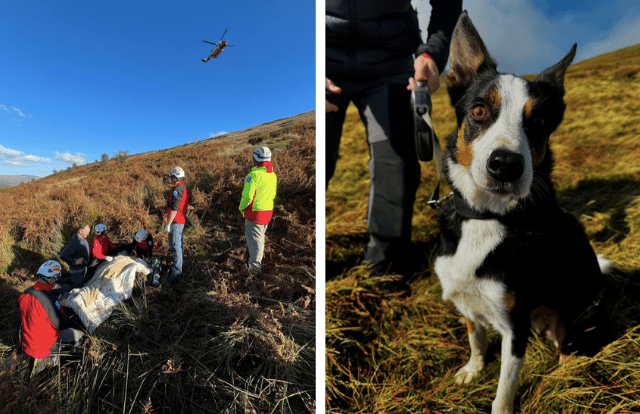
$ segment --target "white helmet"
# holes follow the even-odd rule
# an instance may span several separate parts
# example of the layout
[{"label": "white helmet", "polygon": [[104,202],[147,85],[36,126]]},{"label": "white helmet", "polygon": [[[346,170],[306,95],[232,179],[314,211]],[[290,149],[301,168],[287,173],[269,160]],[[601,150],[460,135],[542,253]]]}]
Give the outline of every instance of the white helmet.
[{"label": "white helmet", "polygon": [[56,261],[50,260],[41,265],[37,272],[37,274],[41,276],[41,278],[48,282],[52,282],[56,280],[60,276],[62,268],[60,264]]},{"label": "white helmet", "polygon": [[271,161],[272,154],[270,149],[267,147],[260,147],[255,150],[253,154],[253,158],[257,161],[260,162]]},{"label": "white helmet", "polygon": [[142,229],[135,234],[134,238],[136,241],[136,242],[140,243],[147,239],[148,233],[146,230]]},{"label": "white helmet", "polygon": [[97,224],[94,229],[95,234],[97,235],[101,235],[107,232],[107,226],[104,224]]},{"label": "white helmet", "polygon": [[180,179],[185,177],[185,175],[184,170],[180,167],[175,167],[171,169],[169,176],[172,177],[172,176],[177,178]]}]

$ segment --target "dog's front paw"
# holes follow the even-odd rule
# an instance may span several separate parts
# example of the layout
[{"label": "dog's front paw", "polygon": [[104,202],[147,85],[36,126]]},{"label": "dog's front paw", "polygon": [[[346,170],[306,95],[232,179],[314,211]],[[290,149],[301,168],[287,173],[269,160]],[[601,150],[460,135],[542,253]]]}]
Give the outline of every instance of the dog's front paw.
[{"label": "dog's front paw", "polygon": [[492,407],[491,414],[513,414],[513,405],[511,404],[504,404],[498,403],[494,400]]},{"label": "dog's front paw", "polygon": [[461,385],[465,385],[472,381],[475,377],[476,378],[483,368],[483,364],[478,363],[472,360],[471,360],[455,374],[455,380],[457,384]]}]

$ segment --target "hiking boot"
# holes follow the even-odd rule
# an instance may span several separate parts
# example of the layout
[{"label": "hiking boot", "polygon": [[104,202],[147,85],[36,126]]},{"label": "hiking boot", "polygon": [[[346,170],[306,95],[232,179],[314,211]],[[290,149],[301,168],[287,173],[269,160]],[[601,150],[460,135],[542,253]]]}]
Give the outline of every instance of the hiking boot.
[{"label": "hiking boot", "polygon": [[50,355],[42,359],[34,359],[33,370],[32,368],[31,377],[36,375],[45,369],[56,366],[60,358],[56,355]]}]

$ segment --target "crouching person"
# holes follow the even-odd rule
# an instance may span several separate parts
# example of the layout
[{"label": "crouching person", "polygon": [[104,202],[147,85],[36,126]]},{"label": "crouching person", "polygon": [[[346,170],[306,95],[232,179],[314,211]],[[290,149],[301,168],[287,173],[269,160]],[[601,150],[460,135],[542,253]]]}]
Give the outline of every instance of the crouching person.
[{"label": "crouching person", "polygon": [[275,195],[276,195],[277,178],[272,166],[271,159],[272,154],[268,147],[256,148],[253,154],[253,158],[255,165],[245,179],[239,210],[243,213],[245,220],[245,231],[249,255],[248,267],[250,272],[258,275],[262,275],[262,262],[264,251],[264,243],[267,226],[271,220],[273,213]]},{"label": "crouching person", "polygon": [[56,261],[50,260],[41,265],[37,272],[38,279],[35,285],[27,289],[19,296],[18,301],[21,318],[21,340],[24,353],[33,358],[29,364],[33,364],[33,372],[36,373],[48,366],[56,364],[58,360],[57,354],[62,343],[77,345],[81,340],[83,335],[81,331],[69,327],[69,316],[63,307],[67,305],[66,301],[59,301],[58,294],[63,293],[56,289],[56,283],[61,273],[61,265]]},{"label": "crouching person", "polygon": [[95,237],[92,243],[91,250],[91,256],[92,260],[89,267],[94,268],[99,266],[106,261],[107,262],[112,262],[116,247],[107,234],[108,227],[104,224],[97,224],[94,228]]},{"label": "crouching person", "polygon": [[130,255],[143,260],[150,263],[153,256],[154,243],[152,235],[145,229],[141,229],[137,231],[129,248]]}]

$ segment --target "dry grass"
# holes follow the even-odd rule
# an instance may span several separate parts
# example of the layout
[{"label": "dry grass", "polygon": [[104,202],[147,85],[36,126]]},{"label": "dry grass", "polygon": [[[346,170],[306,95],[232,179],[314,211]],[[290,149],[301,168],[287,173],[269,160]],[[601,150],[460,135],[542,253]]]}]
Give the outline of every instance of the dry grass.
[{"label": "dry grass", "polygon": [[[375,283],[359,265],[367,238],[366,215],[368,184],[368,151],[363,127],[353,106],[348,112],[337,170],[328,188],[326,205],[327,293],[327,378],[326,397],[328,412],[343,413],[385,412],[390,413],[489,413],[499,377],[499,340],[496,334],[491,334],[487,366],[480,378],[463,389],[454,384],[453,375],[468,360],[469,350],[466,329],[452,304],[442,301],[439,283],[433,272],[433,257],[439,239],[433,211],[425,204],[435,186],[436,175],[434,163],[422,163],[422,180],[414,210],[412,295],[406,298],[386,297],[380,294]],[[550,139],[555,158],[553,177],[561,206],[581,220],[596,251],[603,253],[627,276],[637,278],[640,273],[640,115],[640,65],[640,45],[578,63],[569,69],[565,80],[567,109],[564,122]],[[605,348],[593,358],[575,357],[559,366],[553,346],[537,336],[530,340],[516,398],[516,411],[526,413],[640,413],[640,331],[631,327],[627,334]],[[455,118],[444,87],[434,95],[434,125],[441,142],[454,128]]]},{"label": "dry grass", "polygon": [[[3,310],[0,325],[0,361],[7,369],[0,373],[0,392],[6,402],[0,412],[117,412],[314,413],[315,405],[315,116],[309,113],[242,131],[166,150],[130,156],[122,163],[90,164],[16,187],[0,195],[1,202],[13,209],[0,211],[0,301]],[[80,221],[104,222],[114,242],[130,242],[135,231],[143,226],[153,234],[160,255],[169,261],[167,237],[161,228],[170,184],[164,180],[172,166],[181,165],[187,173],[186,186],[193,192],[184,237],[184,276],[176,286],[153,289],[142,285],[135,296],[116,309],[110,318],[92,334],[82,356],[68,361],[57,371],[47,370],[23,384],[20,380],[25,366],[7,363],[19,352],[17,296],[34,282],[34,272],[45,259],[55,258]],[[274,151],[273,165],[279,179],[274,218],[268,229],[264,260],[265,274],[262,278],[250,277],[243,265],[246,254],[243,219],[238,209],[243,180],[251,167],[252,140],[257,137]]]}]

